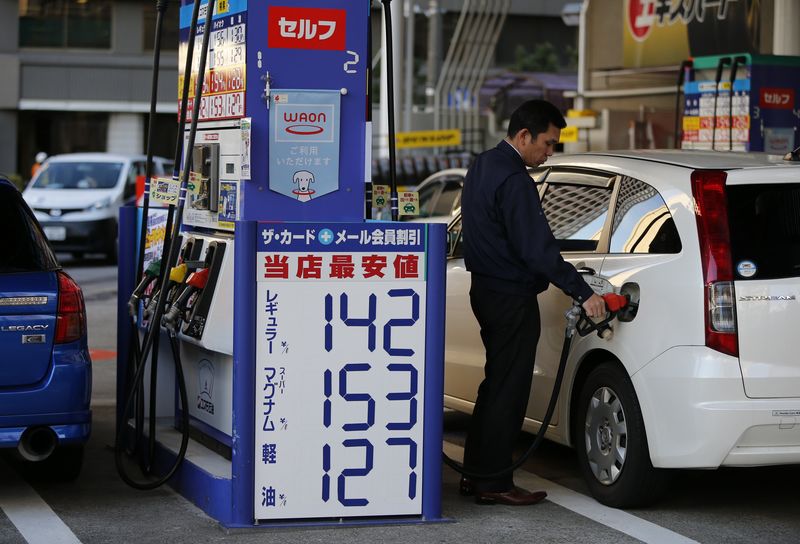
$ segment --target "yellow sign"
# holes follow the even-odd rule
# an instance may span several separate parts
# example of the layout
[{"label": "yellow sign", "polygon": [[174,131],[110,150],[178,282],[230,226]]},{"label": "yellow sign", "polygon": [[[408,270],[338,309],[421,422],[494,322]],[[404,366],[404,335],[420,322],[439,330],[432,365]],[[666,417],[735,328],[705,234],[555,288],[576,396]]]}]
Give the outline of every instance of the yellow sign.
[{"label": "yellow sign", "polygon": [[595,110],[587,109],[578,110],[574,109],[568,109],[567,112],[566,117],[569,118],[595,117],[599,115]]},{"label": "yellow sign", "polygon": [[377,208],[383,208],[389,206],[390,194],[390,187],[385,185],[373,185],[373,206]]},{"label": "yellow sign", "polygon": [[405,191],[398,194],[398,201],[399,215],[414,216],[419,215],[419,194],[415,191]]},{"label": "yellow sign", "polygon": [[696,116],[685,116],[682,123],[684,131],[695,130],[700,130],[700,117]]},{"label": "yellow sign", "polygon": [[457,146],[461,145],[462,141],[461,129],[448,129],[444,130],[400,132],[396,134],[396,148],[419,148],[428,147]]},{"label": "yellow sign", "polygon": [[151,180],[150,187],[150,200],[157,204],[177,205],[179,192],[180,182],[171,178],[155,178]]},{"label": "yellow sign", "polygon": [[579,138],[579,131],[578,127],[574,126],[567,126],[561,129],[560,136],[560,142],[562,143],[577,142]]}]

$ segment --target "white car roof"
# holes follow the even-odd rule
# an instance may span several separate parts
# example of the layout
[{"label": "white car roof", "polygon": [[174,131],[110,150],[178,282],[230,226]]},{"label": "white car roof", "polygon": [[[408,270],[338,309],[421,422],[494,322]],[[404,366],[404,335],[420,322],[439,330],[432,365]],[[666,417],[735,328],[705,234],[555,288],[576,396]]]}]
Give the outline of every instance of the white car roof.
[{"label": "white car roof", "polygon": [[693,169],[720,169],[724,170],[770,166],[790,166],[799,167],[800,163],[783,160],[783,156],[764,153],[751,152],[702,151],[688,150],[618,150],[614,151],[592,152],[577,154],[569,154],[554,156],[547,161],[546,165],[567,164],[574,164],[578,162],[591,162],[595,160],[602,162],[606,159],[632,159],[645,162],[666,164]]}]

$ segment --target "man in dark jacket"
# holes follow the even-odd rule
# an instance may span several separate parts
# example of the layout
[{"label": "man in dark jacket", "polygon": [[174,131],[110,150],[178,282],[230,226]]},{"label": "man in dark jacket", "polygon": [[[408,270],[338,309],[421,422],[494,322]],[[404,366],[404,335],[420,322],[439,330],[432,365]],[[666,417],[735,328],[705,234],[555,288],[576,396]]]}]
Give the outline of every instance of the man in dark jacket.
[{"label": "man in dark jacket", "polygon": [[[540,332],[540,321],[537,295],[552,283],[581,303],[590,317],[602,316],[606,310],[603,299],[595,294],[572,265],[564,261],[544,215],[536,186],[525,168],[541,165],[552,155],[566,121],[556,107],[544,100],[531,100],[519,107],[511,116],[507,136],[498,146],[481,154],[467,173],[462,196],[463,236],[465,263],[472,276],[470,295],[471,306],[481,328],[481,336],[486,352],[485,378],[480,385],[465,448],[464,467],[479,474],[495,474],[511,465],[513,448],[522,427],[530,391],[535,355]],[[515,487],[511,473],[496,478],[462,479],[461,493],[475,494],[478,504],[534,505],[546,496],[545,491],[529,492]]]}]

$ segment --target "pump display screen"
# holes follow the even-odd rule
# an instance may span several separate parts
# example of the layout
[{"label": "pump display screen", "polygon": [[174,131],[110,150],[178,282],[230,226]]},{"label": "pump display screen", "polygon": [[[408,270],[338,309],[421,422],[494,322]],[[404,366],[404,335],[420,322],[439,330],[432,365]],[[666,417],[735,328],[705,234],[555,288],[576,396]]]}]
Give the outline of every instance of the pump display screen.
[{"label": "pump display screen", "polygon": [[419,515],[422,510],[422,456],[425,360],[426,232],[424,225],[399,224],[261,224],[258,231],[257,265],[255,413],[255,480],[254,499],[255,519],[278,519],[397,515]]}]

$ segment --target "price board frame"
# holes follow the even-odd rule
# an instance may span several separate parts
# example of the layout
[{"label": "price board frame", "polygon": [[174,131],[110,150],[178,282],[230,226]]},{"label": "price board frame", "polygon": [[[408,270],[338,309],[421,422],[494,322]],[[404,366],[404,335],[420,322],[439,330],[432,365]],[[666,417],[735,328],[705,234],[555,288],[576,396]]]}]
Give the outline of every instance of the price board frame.
[{"label": "price board frame", "polygon": [[[250,515],[259,525],[274,526],[313,524],[415,523],[441,520],[441,471],[446,243],[445,225],[416,223],[277,223],[242,221],[236,223],[236,287],[234,297],[234,392],[233,501],[237,509],[249,508]],[[280,369],[267,355],[269,316],[265,305],[268,286],[285,299],[287,326],[292,326],[291,298],[304,291],[312,299],[341,280],[338,291],[329,297],[322,296],[318,322],[323,330],[309,334],[319,341],[314,357],[329,353],[331,360],[320,362],[310,377],[295,370],[281,378]],[[418,256],[418,277],[397,278],[403,266],[388,259],[385,282],[365,278],[362,255],[392,256]],[[263,478],[273,453],[282,459],[282,474],[313,473],[313,488],[301,483],[296,489],[278,489]],[[408,327],[410,316],[381,314],[377,306],[374,322],[374,352],[370,351],[369,297],[372,288],[376,305],[394,303],[390,312],[415,314],[420,328]],[[309,418],[296,409],[279,414],[280,387],[293,388],[308,380],[314,384],[298,388],[305,397],[288,405],[308,407]],[[329,277],[334,255],[349,255],[356,268],[353,278]],[[388,484],[397,491],[395,497],[414,495],[411,508],[397,507],[399,503],[369,495],[369,487],[385,489]],[[336,342],[339,337],[349,345],[360,335],[363,341],[360,354],[374,353],[369,370],[363,365],[369,361],[344,361],[353,355]],[[267,409],[274,414],[275,433],[283,431],[294,446],[263,440]],[[286,278],[265,278],[268,255],[271,263],[287,264]],[[410,399],[417,399],[419,434],[408,435],[402,424],[413,421]],[[385,245],[382,252],[368,237],[385,244],[387,231],[394,231],[394,239],[418,241],[416,245]],[[390,357],[389,350],[407,350],[412,345],[425,351],[420,364],[409,361],[407,352]],[[320,264],[320,277],[305,277],[299,257]],[[384,380],[391,375],[387,389],[373,394],[374,408],[370,417],[369,387]],[[297,350],[297,357],[287,359],[284,370],[307,355],[294,340],[289,342],[288,351]],[[351,292],[354,300],[365,297],[359,309],[365,316],[355,316],[356,306],[342,307]],[[368,481],[370,452],[375,479],[385,479],[389,473],[397,473],[392,482]],[[292,239],[295,251],[279,251],[280,241]],[[384,460],[397,464],[388,472],[375,469]],[[277,334],[272,349],[281,355],[283,347]],[[418,390],[413,394],[413,366],[417,370]],[[395,437],[385,428],[399,423]],[[298,454],[304,447],[315,452],[311,456]],[[308,307],[296,319],[309,319]],[[416,315],[412,292],[419,295]],[[366,379],[370,371],[376,373],[376,382]],[[413,441],[417,450],[416,460],[411,459]],[[392,448],[402,455],[387,457]],[[326,426],[333,434],[323,437]],[[332,242],[320,243],[331,234]]]}]

